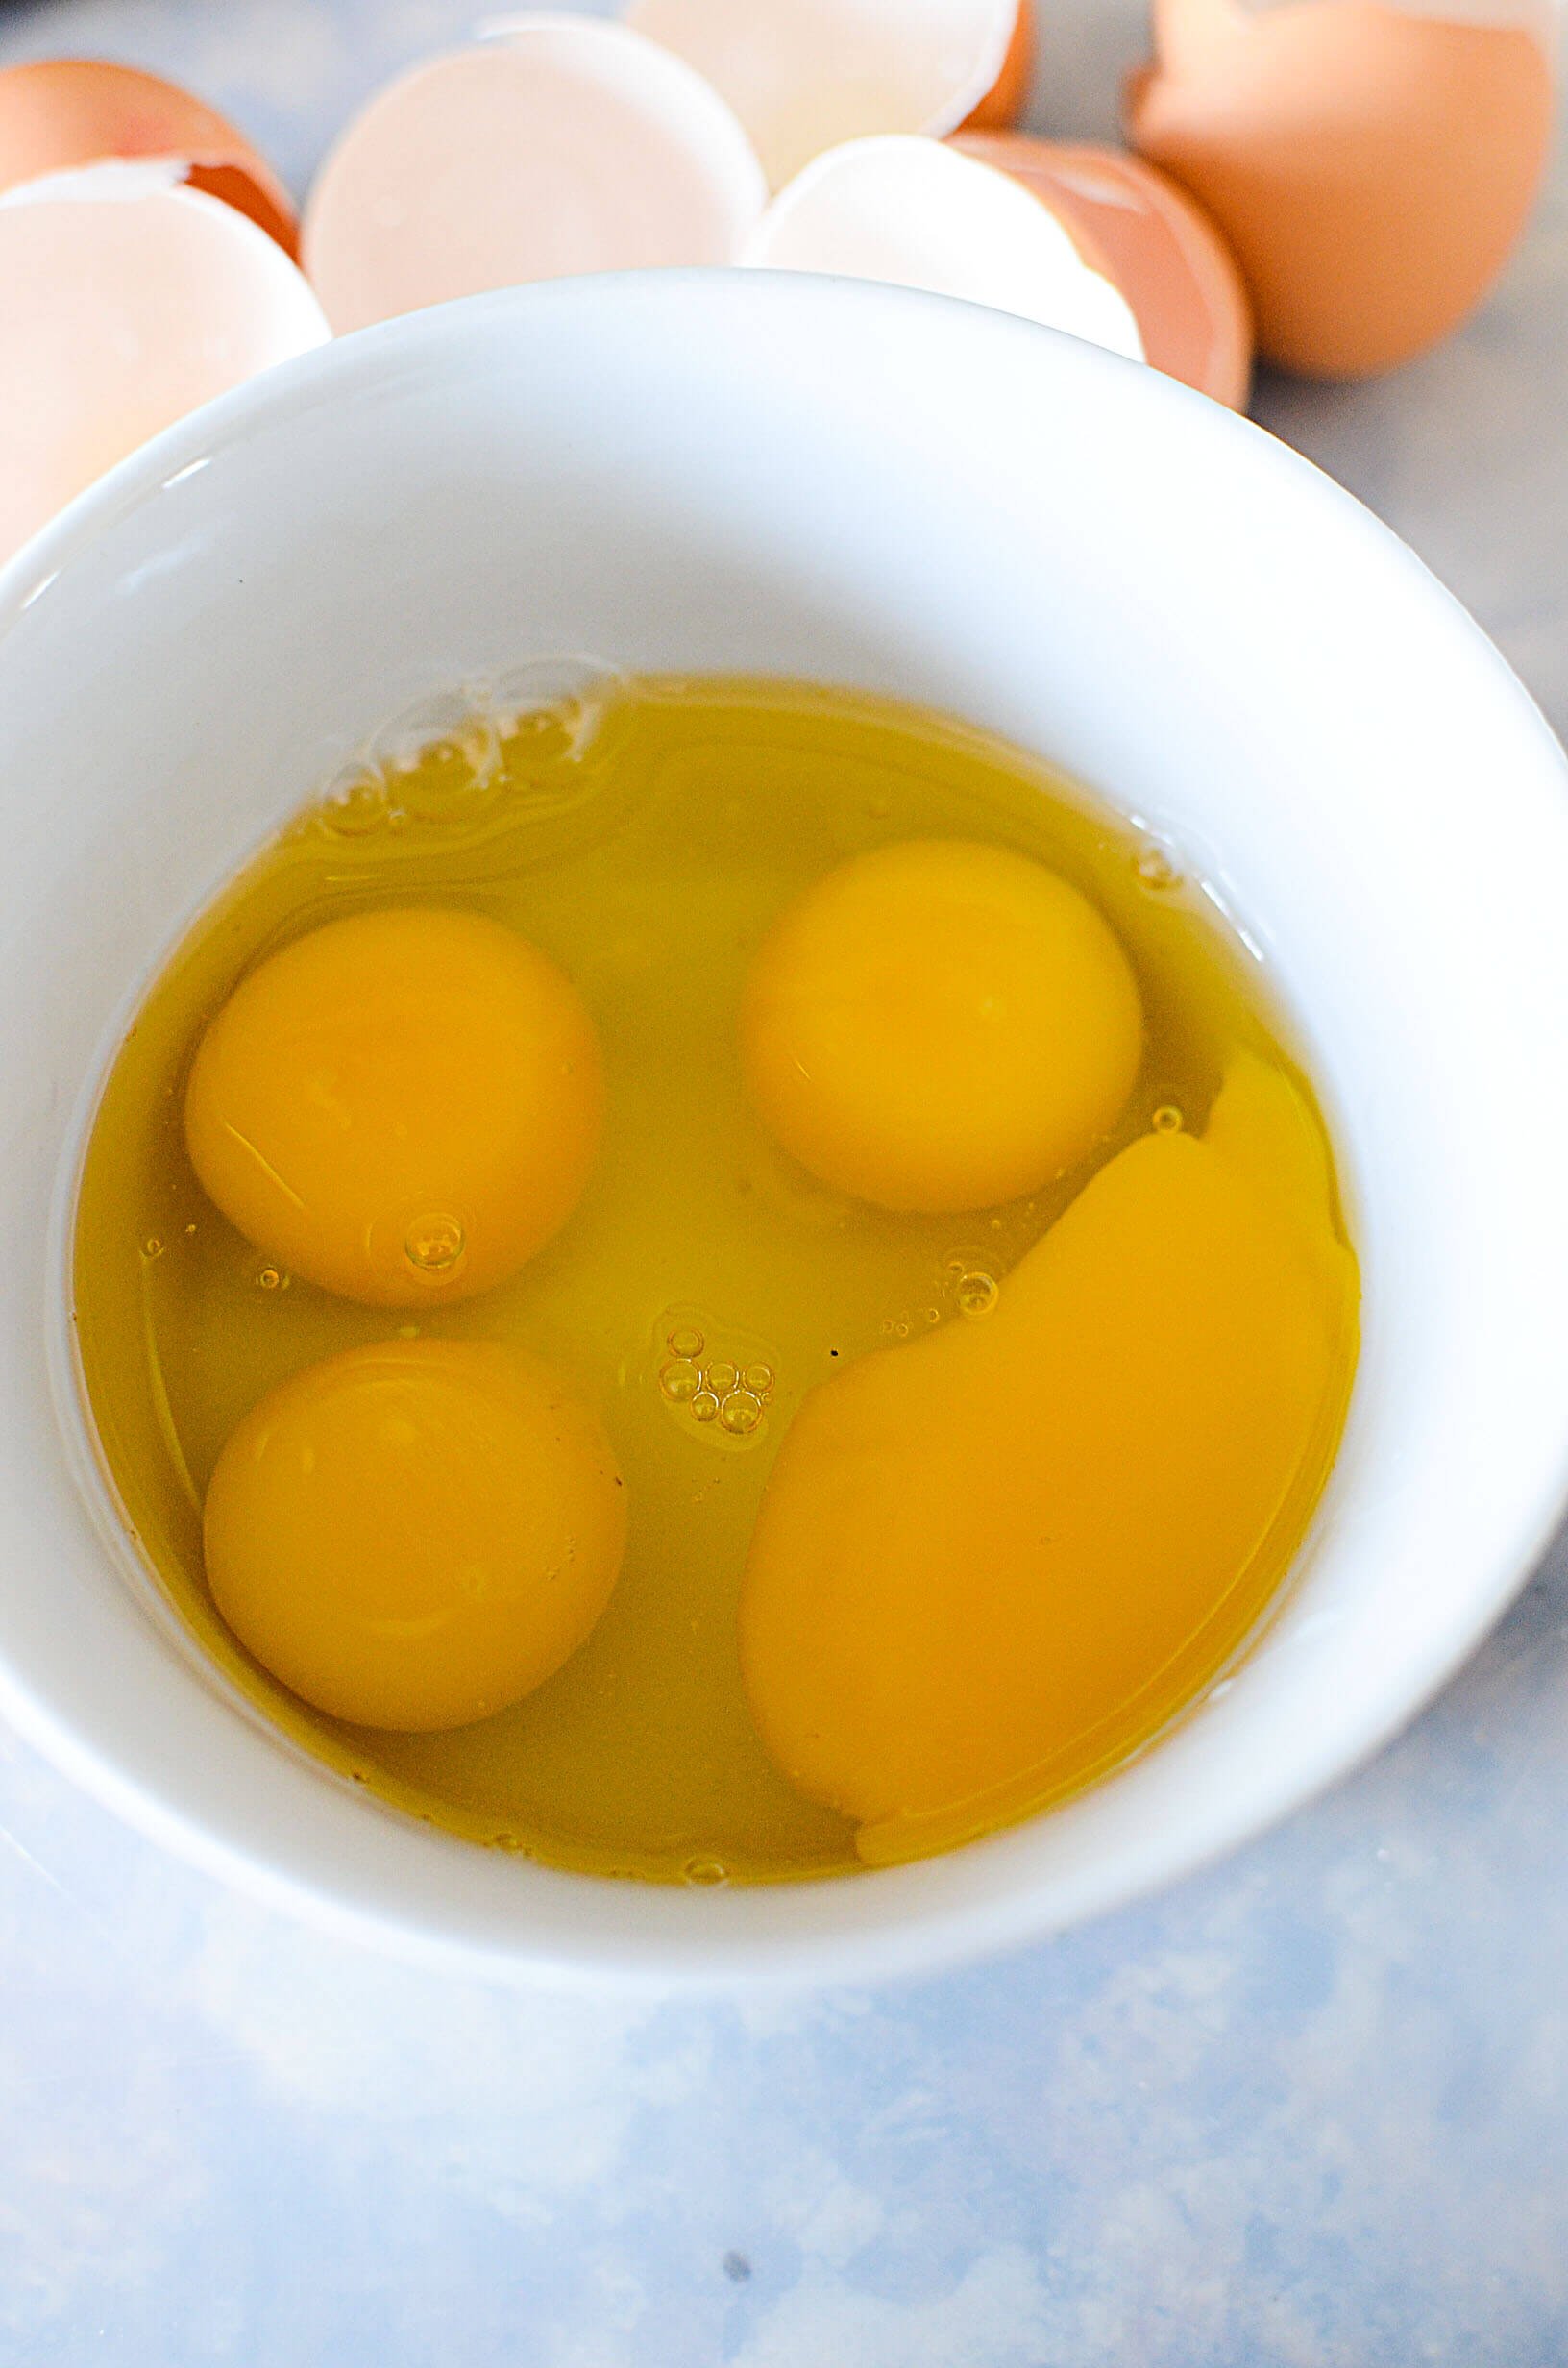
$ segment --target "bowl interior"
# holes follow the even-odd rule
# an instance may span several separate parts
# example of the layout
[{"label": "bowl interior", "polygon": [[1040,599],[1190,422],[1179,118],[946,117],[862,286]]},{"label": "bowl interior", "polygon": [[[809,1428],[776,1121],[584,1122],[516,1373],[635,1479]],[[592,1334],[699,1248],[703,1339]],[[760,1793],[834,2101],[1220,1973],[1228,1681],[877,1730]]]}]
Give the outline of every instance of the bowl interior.
[{"label": "bowl interior", "polygon": [[[1568,1457],[1568,1236],[1556,1212],[1568,1117],[1554,1073],[1568,1019],[1568,940],[1556,911],[1568,855],[1562,758],[1502,660],[1407,552],[1343,494],[1258,432],[1152,374],[1049,333],[937,299],[770,275],[665,274],[519,290],[408,319],[303,359],[178,429],[87,497],[0,579],[0,773],[9,856],[0,883],[0,998],[12,1016],[0,1162],[12,1238],[0,1272],[0,1701],[33,1735],[145,1825],[252,1884],[402,1944],[497,1964],[695,1978],[912,1967],[1055,1927],[1185,1869],[1292,1805],[1384,1737],[1454,1666],[1516,1586],[1555,1517]],[[1067,1809],[944,1859],[853,1881],[717,1894],[602,1884],[477,1851],[398,1819],[297,1755],[208,1671],[91,1499],[63,1330],[64,1193],[92,1078],[161,951],[245,853],[379,726],[419,697],[535,656],[581,650],[631,668],[745,670],[846,682],[948,708],[1049,755],[1176,842],[1245,926],[1294,1011],[1335,1126],[1367,1287],[1364,1356],[1346,1446],[1291,1593],[1235,1676],[1142,1760]]]}]

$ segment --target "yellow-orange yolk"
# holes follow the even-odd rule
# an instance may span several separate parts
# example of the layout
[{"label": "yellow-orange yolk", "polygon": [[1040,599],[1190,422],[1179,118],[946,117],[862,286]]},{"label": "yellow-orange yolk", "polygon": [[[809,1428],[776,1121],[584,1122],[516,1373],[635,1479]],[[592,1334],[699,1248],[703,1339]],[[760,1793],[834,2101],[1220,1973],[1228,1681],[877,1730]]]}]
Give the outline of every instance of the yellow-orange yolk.
[{"label": "yellow-orange yolk", "polygon": [[747,1086],[757,1113],[781,1146],[820,1179],[855,1197],[894,1211],[954,1213],[999,1204],[1031,1193],[1082,1161],[1116,1123],[1135,1083],[1143,1049],[1140,999],[1129,960],[1110,926],[1080,891],[1041,864],[1002,848],[962,841],[904,841],[849,860],[812,886],[780,918],[755,956],[744,998],[740,1033]]},{"label": "yellow-orange yolk", "polygon": [[507,1278],[563,1225],[584,1189],[599,1147],[605,1092],[594,1024],[571,981],[545,953],[513,931],[474,912],[424,907],[377,910],[333,923],[289,944],[243,979],[206,1031],[189,1076],[184,1112],[187,1147],[203,1187],[240,1232],[291,1270],[339,1295],[370,1304],[404,1306],[467,1297]]},{"label": "yellow-orange yolk", "polygon": [[307,1702],[342,1719],[371,1727],[428,1732],[470,1723],[518,1701],[552,1674],[587,1638],[611,1595],[627,1531],[625,1493],[602,1425],[541,1363],[488,1344],[420,1340],[353,1349],[305,1369],[270,1393],[237,1426],[222,1451],[206,1498],[205,1542],[208,1583],[220,1612],[258,1663]]},{"label": "yellow-orange yolk", "polygon": [[1025,1812],[1049,1790],[1053,1761],[1093,1769],[1096,1738],[1109,1749],[1226,1597],[1257,1568],[1277,1582],[1339,1418],[1354,1318],[1355,1264],[1335,1241],[1323,1150],[1283,1074],[1243,1057],[1215,1104],[1206,1139],[1154,1133],[1112,1159],[1002,1285],[992,1314],[861,1360],[807,1395],[778,1454],[751,1544],[741,1615],[743,1662],[752,1714],[769,1752],[798,1789],[858,1821],[861,1856],[874,1862],[911,1858]]}]

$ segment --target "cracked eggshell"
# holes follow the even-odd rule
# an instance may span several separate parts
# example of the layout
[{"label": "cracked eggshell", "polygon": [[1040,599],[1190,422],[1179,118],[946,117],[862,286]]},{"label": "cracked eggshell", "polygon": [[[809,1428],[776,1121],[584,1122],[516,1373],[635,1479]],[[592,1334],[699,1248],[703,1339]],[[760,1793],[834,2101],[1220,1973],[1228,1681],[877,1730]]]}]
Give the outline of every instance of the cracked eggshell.
[{"label": "cracked eggshell", "polygon": [[1549,152],[1554,102],[1553,64],[1532,0],[1515,9],[1394,7],[1352,0],[1253,9],[1234,0],[1157,0],[1155,62],[1130,80],[1126,119],[1133,145],[1189,190],[1214,218],[1237,255],[1253,302],[1260,351],[1270,360],[1310,377],[1352,380],[1407,362],[1458,327],[1490,288],[1524,228]]},{"label": "cracked eggshell", "polygon": [[23,63],[0,70],[0,192],[26,182],[107,160],[147,158],[181,160],[186,185],[231,205],[268,234],[291,258],[297,255],[297,222],[290,195],[264,157],[219,113],[192,94],[159,77],[114,62],[88,59],[61,59]]},{"label": "cracked eggshell", "polygon": [[685,59],[723,94],[750,135],[773,188],[778,189],[822,151],[862,136],[922,132],[940,138],[968,121],[1011,123],[1024,104],[1032,58],[1030,0],[630,0],[623,21]]},{"label": "cracked eggshell", "polygon": [[1019,134],[986,135],[967,131],[955,136],[951,145],[1007,174],[1047,205],[1095,250],[1100,263],[1131,305],[1150,365],[1237,410],[1245,408],[1250,385],[1253,338],[1249,301],[1237,267],[1215,225],[1176,183],[1139,158],[1117,149],[1041,140]]},{"label": "cracked eggshell", "polygon": [[328,340],[328,325],[306,281],[270,236],[221,201],[182,185],[179,163],[111,161],[27,183],[0,198],[0,561],[80,491],[143,442],[211,398],[273,364]]},{"label": "cracked eggshell", "polygon": [[331,151],[305,209],[304,263],[334,329],[343,332],[452,298],[526,282],[603,270],[732,263],[766,202],[766,183],[746,134],[723,100],[682,60],[617,24],[544,12],[502,21],[471,47],[421,64],[372,98]]},{"label": "cracked eggshell", "polygon": [[818,158],[773,200],[745,256],[750,265],[873,280],[955,296],[1046,324],[1137,360],[1144,357],[1137,322],[1123,295],[1099,267],[1090,242],[1074,234],[1048,206],[1007,176],[943,143],[917,136],[887,136],[847,142]]}]

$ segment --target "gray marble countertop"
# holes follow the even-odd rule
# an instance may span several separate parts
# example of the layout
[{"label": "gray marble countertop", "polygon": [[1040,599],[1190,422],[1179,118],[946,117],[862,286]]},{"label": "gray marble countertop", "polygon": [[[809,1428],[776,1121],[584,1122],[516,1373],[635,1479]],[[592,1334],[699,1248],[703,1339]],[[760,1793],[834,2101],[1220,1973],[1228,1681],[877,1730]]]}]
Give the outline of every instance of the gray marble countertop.
[{"label": "gray marble countertop", "polygon": [[[733,2008],[639,2005],[465,1987],[336,1945],[226,1892],[137,1838],[0,1731],[0,2368],[1555,2368],[1568,2360],[1568,1550],[1562,1542],[1471,1667],[1415,1728],[1357,1779],[1243,1855],[1152,1905],[1012,1961],[919,1986]],[[1257,412],[1387,518],[1481,617],[1561,730],[1568,726],[1568,170],[1561,170],[1504,289],[1458,342],[1384,384],[1341,392],[1264,382]],[[0,9],[0,59],[100,51],[166,70],[225,106],[300,185],[346,110],[398,66],[461,33],[476,0],[15,0]],[[1035,120],[1046,131],[1105,136],[1141,29],[1127,0],[1050,0]]]}]

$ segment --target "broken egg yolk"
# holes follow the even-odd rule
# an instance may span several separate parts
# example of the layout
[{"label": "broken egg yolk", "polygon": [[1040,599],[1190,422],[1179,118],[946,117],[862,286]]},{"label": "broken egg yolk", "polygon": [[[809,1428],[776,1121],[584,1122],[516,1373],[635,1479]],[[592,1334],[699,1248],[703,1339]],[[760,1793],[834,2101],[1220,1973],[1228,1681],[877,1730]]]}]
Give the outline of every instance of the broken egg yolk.
[{"label": "broken egg yolk", "polygon": [[751,1713],[770,1755],[799,1790],[856,1821],[860,1856],[873,1862],[912,1859],[1022,1814],[1051,1796],[1053,1768],[1088,1774],[1158,1720],[1162,1687],[1183,1700],[1182,1661],[1237,1588],[1276,1584],[1295,1544],[1343,1405],[1354,1350],[1355,1267],[1335,1232],[1327,1165],[1293,1087],[1282,1073],[1243,1055],[1216,1099],[1204,1139],[1158,1131],[1112,1158],[1004,1282],[991,1314],[859,1360],[807,1395],[777,1456],[750,1548],[741,1616],[743,1663]]},{"label": "broken egg yolk", "polygon": [[1021,1197],[1080,1163],[1117,1122],[1137,1077],[1143,1047],[1139,988],[1121,944],[1092,903],[1057,873],[1013,851],[973,841],[904,841],[851,859],[810,887],[778,920],[752,962],[740,1017],[743,1059],[752,1105],[777,1142],[815,1176],[855,1198],[894,1211],[956,1214]]},{"label": "broken egg yolk", "polygon": [[240,1232],[287,1269],[338,1295],[372,1305],[411,1306],[468,1297],[507,1278],[557,1231],[581,1196],[599,1147],[604,1095],[598,1036],[575,986],[548,956],[519,934],[481,915],[448,908],[394,908],[364,913],[322,926],[273,954],[243,979],[206,1030],[190,1074],[184,1103],[185,1141],[201,1185]]},{"label": "broken egg yolk", "polygon": [[257,1661],[306,1702],[353,1724],[417,1732],[462,1726],[517,1702],[557,1670],[591,1632],[613,1590],[626,1537],[625,1492],[601,1424],[542,1363],[489,1344],[420,1340],[352,1349],[301,1371],[271,1392],[233,1430],[219,1458],[205,1503],[208,1581],[220,1612]]}]

